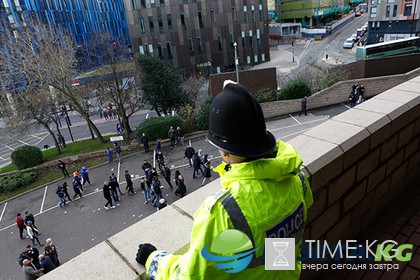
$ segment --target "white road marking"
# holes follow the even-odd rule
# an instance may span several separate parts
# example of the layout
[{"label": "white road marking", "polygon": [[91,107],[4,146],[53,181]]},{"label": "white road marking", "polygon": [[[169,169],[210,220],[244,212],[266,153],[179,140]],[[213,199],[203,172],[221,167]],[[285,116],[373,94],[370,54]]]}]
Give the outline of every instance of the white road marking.
[{"label": "white road marking", "polygon": [[286,135],[283,136],[278,139],[283,139],[290,136],[295,136],[293,135],[299,134],[306,131],[311,129],[312,128],[309,128],[296,132]]},{"label": "white road marking", "polygon": [[290,114],[288,115],[299,124],[302,124],[294,117],[292,116],[294,115]]},{"label": "white road marking", "polygon": [[40,212],[41,213],[43,213],[43,209],[44,205],[47,192],[48,188],[48,184],[46,187],[45,185],[44,193],[41,205]]},{"label": "white road marking", "polygon": [[17,141],[25,145],[30,146],[30,144],[21,140],[19,140]]},{"label": "white road marking", "polygon": [[298,124],[291,125],[279,128],[271,129],[268,130],[270,131],[275,131],[289,128],[299,126],[310,123],[321,121],[325,121],[325,118],[321,118],[323,119],[318,119],[302,123]]},{"label": "white road marking", "polygon": [[13,151],[15,150],[15,149],[7,145],[3,144],[5,147]]},{"label": "white road marking", "polygon": [[6,202],[3,209],[1,214],[0,217],[0,223],[2,219],[6,208],[8,203],[9,202]]}]

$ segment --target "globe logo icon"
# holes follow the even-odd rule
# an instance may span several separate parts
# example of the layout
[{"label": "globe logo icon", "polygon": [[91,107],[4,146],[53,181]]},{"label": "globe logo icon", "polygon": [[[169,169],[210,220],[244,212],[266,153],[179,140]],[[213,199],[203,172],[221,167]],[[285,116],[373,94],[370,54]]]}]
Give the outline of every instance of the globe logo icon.
[{"label": "globe logo icon", "polygon": [[218,234],[213,240],[210,246],[210,250],[208,250],[206,244],[202,249],[201,253],[203,257],[210,261],[214,261],[216,266],[220,269],[228,273],[237,273],[247,268],[253,257],[253,253],[258,249],[254,249],[251,241],[247,235],[241,231],[233,229],[229,229]]}]

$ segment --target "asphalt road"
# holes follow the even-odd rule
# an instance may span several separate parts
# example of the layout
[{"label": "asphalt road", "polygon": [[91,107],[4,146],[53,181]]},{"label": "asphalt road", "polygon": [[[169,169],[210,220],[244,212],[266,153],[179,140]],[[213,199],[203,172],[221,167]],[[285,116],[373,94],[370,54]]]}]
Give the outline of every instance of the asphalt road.
[{"label": "asphalt road", "polygon": [[[42,234],[39,239],[44,243],[46,238],[51,237],[58,248],[61,263],[71,259],[127,227],[137,222],[156,211],[150,204],[144,205],[144,199],[141,191],[132,196],[125,194],[122,198],[119,206],[114,209],[106,210],[102,207],[106,202],[103,197],[101,188],[104,180],[113,172],[118,176],[123,191],[125,188],[124,171],[129,170],[134,177],[134,186],[139,189],[139,176],[143,175],[141,167],[145,158],[152,162],[153,155],[150,151],[148,154],[141,154],[125,158],[120,166],[116,161],[90,170],[90,178],[92,185],[85,185],[84,198],[73,202],[62,208],[57,206],[59,200],[55,193],[55,183],[38,189],[4,203],[0,204],[0,247],[2,251],[2,257],[0,261],[1,279],[22,279],[23,274],[17,262],[17,257],[27,244],[31,243],[30,239],[20,240],[18,230],[15,224],[16,213],[28,210],[35,215],[36,223]],[[277,138],[287,141],[309,129],[348,109],[345,105],[338,105],[323,109],[310,111],[307,116],[290,115],[281,119],[268,122],[267,127]],[[176,147],[172,150],[165,144],[164,148],[165,160],[172,170],[172,178],[175,170],[179,170],[184,175],[188,192],[192,192],[201,186],[202,177],[200,174],[197,179],[192,179],[192,170],[183,156],[185,147]],[[204,140],[204,136],[192,140],[192,145],[196,150],[201,149],[212,157],[212,166],[218,165],[221,161],[218,152]],[[163,193],[169,204],[178,199],[170,189],[165,181],[161,179],[164,186]],[[71,180],[67,178],[59,183],[66,181],[70,184]],[[217,174],[213,173],[213,179]],[[43,252],[43,246],[39,249]],[[73,191],[68,191],[72,195]]]}]

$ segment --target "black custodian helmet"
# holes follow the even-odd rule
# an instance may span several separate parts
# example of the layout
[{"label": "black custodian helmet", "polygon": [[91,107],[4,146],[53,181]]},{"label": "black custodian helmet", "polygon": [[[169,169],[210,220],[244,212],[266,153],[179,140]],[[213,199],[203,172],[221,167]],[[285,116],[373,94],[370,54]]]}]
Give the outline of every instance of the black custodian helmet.
[{"label": "black custodian helmet", "polygon": [[209,128],[207,135],[207,139],[212,145],[221,150],[231,154],[250,158],[262,156],[268,154],[275,148],[276,144],[275,138],[266,128],[264,117],[261,107],[256,98],[241,85],[230,82],[224,88],[214,99],[210,107]]}]

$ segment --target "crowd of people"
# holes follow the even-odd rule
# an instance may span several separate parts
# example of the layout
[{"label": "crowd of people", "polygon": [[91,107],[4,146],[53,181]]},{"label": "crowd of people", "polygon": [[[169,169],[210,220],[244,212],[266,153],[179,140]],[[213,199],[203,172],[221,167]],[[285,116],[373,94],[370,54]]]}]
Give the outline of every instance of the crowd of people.
[{"label": "crowd of people", "polygon": [[351,92],[348,98],[350,103],[350,107],[352,108],[357,105],[363,103],[365,100],[364,93],[365,95],[365,89],[363,84],[361,84],[359,85],[357,81],[355,84],[353,84]]}]

